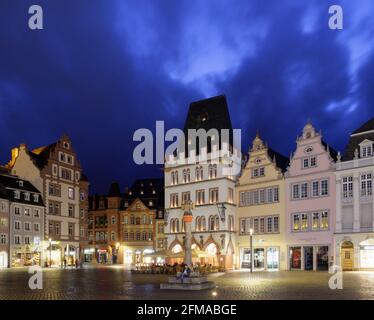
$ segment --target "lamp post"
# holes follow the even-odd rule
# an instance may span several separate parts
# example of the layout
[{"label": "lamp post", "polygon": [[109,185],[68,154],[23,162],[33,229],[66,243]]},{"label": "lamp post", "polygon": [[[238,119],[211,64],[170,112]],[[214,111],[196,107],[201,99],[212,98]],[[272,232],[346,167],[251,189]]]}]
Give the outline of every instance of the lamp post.
[{"label": "lamp post", "polygon": [[253,261],[254,263],[253,250],[253,230],[251,227],[250,232],[250,254],[251,266],[250,271],[252,274],[254,265]]},{"label": "lamp post", "polygon": [[52,240],[53,239],[49,238],[49,254],[50,252],[49,257],[49,266],[51,269],[52,264],[51,266],[52,261],[51,257],[52,253]]}]

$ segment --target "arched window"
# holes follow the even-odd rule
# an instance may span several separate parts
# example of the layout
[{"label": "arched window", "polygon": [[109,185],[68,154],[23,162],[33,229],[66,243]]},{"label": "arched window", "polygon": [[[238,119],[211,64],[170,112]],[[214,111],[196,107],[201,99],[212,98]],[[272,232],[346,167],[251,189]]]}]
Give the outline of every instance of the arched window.
[{"label": "arched window", "polygon": [[183,171],[183,183],[186,183],[187,181],[187,172],[185,168]]},{"label": "arched window", "polygon": [[175,184],[178,184],[178,171],[176,171],[174,172],[175,176]]},{"label": "arched window", "polygon": [[182,219],[182,230],[180,231],[185,232],[185,223]]},{"label": "arched window", "polygon": [[202,231],[206,231],[206,221],[205,217],[201,217],[201,226],[200,230]]},{"label": "arched window", "polygon": [[174,219],[171,219],[170,222],[170,231],[171,233],[175,233],[175,224]]},{"label": "arched window", "polygon": [[213,176],[213,166],[210,164],[208,168],[208,176],[210,180]]},{"label": "arched window", "polygon": [[175,183],[175,172],[171,172],[171,184],[174,185]]},{"label": "arched window", "polygon": [[216,231],[220,229],[219,226],[219,218],[217,214],[214,218],[214,230],[216,230]]},{"label": "arched window", "polygon": [[200,231],[201,225],[201,217],[196,217],[195,222],[195,231]]},{"label": "arched window", "polygon": [[217,176],[217,164],[214,164],[213,167],[213,176],[211,177],[216,178]]},{"label": "arched window", "polygon": [[228,230],[233,231],[234,231],[234,218],[231,214],[229,217],[230,217],[230,229]]},{"label": "arched window", "polygon": [[202,166],[197,166],[199,167],[196,167],[195,171],[196,171],[195,173],[196,177],[196,181],[200,181],[203,180],[203,170]]},{"label": "arched window", "polygon": [[134,240],[134,233],[132,230],[130,233],[130,241]]},{"label": "arched window", "polygon": [[176,231],[174,232],[179,232],[180,228],[179,230],[179,219],[175,219],[176,225],[175,229]]},{"label": "arched window", "polygon": [[209,219],[209,231],[214,231],[215,224],[214,220],[214,216],[210,216]]},{"label": "arched window", "polygon": [[145,231],[143,231],[142,234],[142,241],[146,241],[147,240],[147,236]]},{"label": "arched window", "polygon": [[196,181],[200,181],[200,168],[198,167],[196,167],[195,171]]},{"label": "arched window", "polygon": [[133,225],[135,224],[135,216],[133,215],[131,215],[130,220],[130,224]]},{"label": "arched window", "polygon": [[113,216],[111,218],[111,223],[112,225],[116,224],[116,218],[117,217]]},{"label": "arched window", "polygon": [[186,178],[188,179],[185,181],[189,183],[190,181],[190,169],[187,169],[186,172],[186,176],[187,174]]}]

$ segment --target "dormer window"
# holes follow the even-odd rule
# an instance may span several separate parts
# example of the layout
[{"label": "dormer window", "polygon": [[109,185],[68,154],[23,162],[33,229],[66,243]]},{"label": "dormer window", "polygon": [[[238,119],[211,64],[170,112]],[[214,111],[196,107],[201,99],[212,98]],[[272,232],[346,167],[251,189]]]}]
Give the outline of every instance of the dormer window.
[{"label": "dormer window", "polygon": [[25,193],[24,196],[25,201],[30,201],[30,193]]},{"label": "dormer window", "polygon": [[68,142],[64,142],[63,145],[64,148],[68,150],[69,148],[70,150],[70,146]]},{"label": "dormer window", "polygon": [[16,199],[20,199],[20,191],[14,191],[14,198]]},{"label": "dormer window", "polygon": [[20,180],[18,182],[19,187],[23,187],[23,182],[24,181]]},{"label": "dormer window", "polygon": [[374,155],[373,146],[373,142],[371,141],[366,140],[361,144],[360,145],[361,154],[361,158],[365,158],[370,157]]},{"label": "dormer window", "polygon": [[39,202],[39,195],[38,194],[34,194],[33,196],[33,200],[35,203]]}]

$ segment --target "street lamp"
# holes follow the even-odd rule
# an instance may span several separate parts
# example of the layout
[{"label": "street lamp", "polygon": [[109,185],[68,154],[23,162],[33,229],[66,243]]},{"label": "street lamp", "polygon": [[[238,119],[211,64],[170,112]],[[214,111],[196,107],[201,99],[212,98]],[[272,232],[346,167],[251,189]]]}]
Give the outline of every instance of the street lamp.
[{"label": "street lamp", "polygon": [[250,271],[252,274],[253,270],[254,263],[253,254],[253,230],[252,228],[249,230],[250,234],[250,254],[251,266]]},{"label": "street lamp", "polygon": [[50,268],[51,268],[52,258],[51,260],[52,250],[52,240],[53,239],[49,238],[49,249],[50,253],[49,257],[50,255],[49,259],[50,257],[49,261],[50,259],[49,264]]}]

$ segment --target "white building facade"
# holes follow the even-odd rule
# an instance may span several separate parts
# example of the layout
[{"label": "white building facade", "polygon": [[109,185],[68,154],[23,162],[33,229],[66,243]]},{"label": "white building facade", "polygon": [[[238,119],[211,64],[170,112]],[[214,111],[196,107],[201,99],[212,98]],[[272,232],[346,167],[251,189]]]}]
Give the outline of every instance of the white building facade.
[{"label": "white building facade", "polygon": [[[209,145],[203,146],[199,145],[195,150],[199,150],[197,156],[194,150],[186,155],[186,150],[178,150],[177,155],[167,157],[165,165],[165,207],[167,219],[167,225],[165,229],[165,234],[167,238],[168,257],[169,263],[183,262],[184,252],[184,230],[182,205],[190,201],[194,204],[192,227],[192,240],[193,262],[226,269],[234,269],[236,261],[235,242],[236,219],[235,190],[235,177],[226,175],[222,159],[211,157],[212,153]],[[184,130],[191,129],[231,129],[231,124],[228,112],[225,96],[216,97],[191,103]],[[204,159],[203,154],[208,154],[208,160]],[[229,147],[222,142],[221,148]],[[219,208],[224,208],[224,215]]]},{"label": "white building facade", "polygon": [[372,188],[374,173],[374,119],[371,119],[350,135],[350,139],[343,157],[339,156],[336,166],[336,196],[337,206],[336,211],[335,250],[336,264],[341,266],[343,270],[357,270],[374,269],[374,205]]}]

